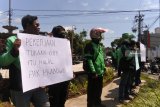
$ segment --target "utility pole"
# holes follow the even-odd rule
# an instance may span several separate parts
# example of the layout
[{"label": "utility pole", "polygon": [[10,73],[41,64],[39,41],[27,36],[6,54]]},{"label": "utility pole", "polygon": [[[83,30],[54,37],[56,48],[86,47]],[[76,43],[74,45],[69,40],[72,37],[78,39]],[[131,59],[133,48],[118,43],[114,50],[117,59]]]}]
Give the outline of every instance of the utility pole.
[{"label": "utility pole", "polygon": [[139,10],[138,15],[136,15],[134,20],[135,24],[132,28],[133,33],[134,32],[137,32],[138,30],[138,41],[140,42],[141,41],[141,37],[144,26],[142,25],[143,21],[143,19],[144,15],[140,13],[140,12]]},{"label": "utility pole", "polygon": [[159,1],[159,28],[160,26],[160,0]]},{"label": "utility pole", "polygon": [[[143,21],[144,15],[140,13],[140,12],[139,10],[138,15],[135,16],[134,23],[135,21],[133,28],[132,26],[132,30],[133,32],[137,32],[138,34],[138,42],[141,42],[146,45],[146,56],[148,56],[148,44],[149,46],[148,42],[150,38],[149,37],[149,32],[148,27],[146,24],[144,27]],[[146,30],[142,29],[145,28],[146,28]],[[144,34],[141,33],[144,32]]]},{"label": "utility pole", "polygon": [[72,56],[73,54],[73,41],[74,35],[74,31],[76,28],[73,24],[72,27],[72,33],[71,40],[71,44]]},{"label": "utility pole", "polygon": [[11,0],[9,0],[9,26],[11,26],[11,14],[12,16],[11,9]]},{"label": "utility pole", "polygon": [[141,27],[142,29],[141,24],[142,20],[143,22],[143,17],[140,13],[140,11],[137,13],[139,13],[138,16],[138,20],[137,18],[138,22],[138,41],[141,41]]},{"label": "utility pole", "polygon": [[2,27],[6,29],[7,29],[9,34],[12,34],[13,30],[15,30],[19,28],[15,26],[12,26],[11,24],[11,20],[12,20],[11,16],[12,16],[11,4],[11,0],[9,0],[9,14],[8,12],[9,18],[8,25]]}]

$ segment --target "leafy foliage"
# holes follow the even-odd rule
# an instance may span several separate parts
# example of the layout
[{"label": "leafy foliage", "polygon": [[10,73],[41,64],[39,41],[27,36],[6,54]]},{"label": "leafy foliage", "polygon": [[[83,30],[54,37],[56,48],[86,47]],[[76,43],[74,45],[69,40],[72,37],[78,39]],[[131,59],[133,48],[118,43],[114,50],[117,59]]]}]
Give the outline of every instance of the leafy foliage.
[{"label": "leafy foliage", "polygon": [[72,49],[73,55],[79,56],[82,56],[83,54],[83,50],[87,40],[86,41],[87,31],[84,30],[79,33],[79,34],[74,32],[73,30],[70,31],[68,31],[67,36],[67,37],[70,41],[71,45],[72,48],[73,46],[73,51]]},{"label": "leafy foliage", "polygon": [[123,106],[124,107],[160,107],[160,89],[159,91],[160,87],[160,83],[159,81],[150,79],[145,76],[145,78],[143,75],[143,79],[144,77],[146,81],[147,81],[145,85],[141,87],[143,88],[140,89],[140,91],[137,97],[132,102],[128,104]]}]

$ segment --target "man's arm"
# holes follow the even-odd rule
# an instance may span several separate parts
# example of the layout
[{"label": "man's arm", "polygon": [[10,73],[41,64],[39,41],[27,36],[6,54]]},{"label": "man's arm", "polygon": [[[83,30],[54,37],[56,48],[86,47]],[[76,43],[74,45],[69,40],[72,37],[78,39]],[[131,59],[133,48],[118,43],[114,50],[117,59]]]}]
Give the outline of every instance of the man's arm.
[{"label": "man's arm", "polygon": [[19,55],[19,48],[21,43],[20,40],[15,37],[11,36],[13,37],[9,37],[7,40],[6,45],[6,52],[1,54],[0,57],[0,65],[3,66],[7,66],[16,60],[16,59]]},{"label": "man's arm", "polygon": [[91,44],[87,44],[84,50],[85,56],[85,57],[87,60],[88,65],[91,72],[92,73],[96,73],[95,68],[93,62],[93,47],[92,49]]},{"label": "man's arm", "polygon": [[1,55],[4,51],[5,53],[5,46],[6,48],[5,43],[5,39],[0,39],[0,53]]}]

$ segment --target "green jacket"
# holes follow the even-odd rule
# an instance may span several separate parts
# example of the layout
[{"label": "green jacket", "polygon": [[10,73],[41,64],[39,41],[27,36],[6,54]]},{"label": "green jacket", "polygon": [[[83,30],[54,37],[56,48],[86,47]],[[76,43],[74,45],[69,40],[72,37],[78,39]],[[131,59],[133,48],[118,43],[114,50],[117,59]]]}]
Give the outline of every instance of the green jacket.
[{"label": "green jacket", "polygon": [[121,48],[123,56],[122,57],[120,60],[120,68],[121,68],[123,72],[130,71],[136,70],[135,69],[135,54],[132,52],[134,51],[129,48],[125,46],[122,46]]},{"label": "green jacket", "polygon": [[95,73],[99,75],[103,75],[105,70],[104,54],[104,49],[102,44],[100,43],[101,44],[96,44],[93,42],[89,43],[88,43],[85,48],[84,51],[85,56],[84,54],[85,59],[87,59],[87,61],[89,68],[88,72],[91,73]]},{"label": "green jacket", "polygon": [[117,66],[119,66],[120,59],[121,59],[123,55],[121,49],[122,48],[118,48],[116,51],[116,56],[117,62]]},{"label": "green jacket", "polygon": [[10,88],[14,90],[22,90],[22,84],[21,75],[20,64],[19,55],[16,53],[15,52],[13,49],[13,45],[14,41],[18,38],[16,36],[12,36],[8,38],[6,42],[6,52],[0,55],[0,65],[3,66],[8,66],[9,68],[10,84]]},{"label": "green jacket", "polygon": [[13,46],[13,44],[17,37],[16,36],[12,36],[8,38],[6,44],[6,50],[8,50],[4,53],[0,55],[0,65],[3,66],[7,66],[11,64],[13,64],[19,68],[20,68],[20,66],[19,57],[14,57],[14,55],[12,55],[12,51],[11,53]]}]

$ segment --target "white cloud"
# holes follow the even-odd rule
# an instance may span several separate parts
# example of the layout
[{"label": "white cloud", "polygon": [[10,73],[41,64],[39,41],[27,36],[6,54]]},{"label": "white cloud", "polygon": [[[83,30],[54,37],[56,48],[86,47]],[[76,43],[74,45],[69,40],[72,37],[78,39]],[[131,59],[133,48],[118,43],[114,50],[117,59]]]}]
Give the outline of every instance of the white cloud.
[{"label": "white cloud", "polygon": [[66,31],[75,30],[76,30],[76,28],[73,24],[73,26],[68,26],[64,27]]},{"label": "white cloud", "polygon": [[117,10],[114,8],[109,8],[106,10],[111,11]]},{"label": "white cloud", "polygon": [[109,5],[108,1],[106,4],[105,2],[105,6],[108,7]]},{"label": "white cloud", "polygon": [[0,16],[1,16],[3,12],[1,10],[0,12]]},{"label": "white cloud", "polygon": [[106,30],[105,34],[106,33],[109,34],[114,34],[115,32],[113,30],[106,28],[102,28]]},{"label": "white cloud", "polygon": [[13,33],[19,33],[19,29],[15,30],[14,29]]},{"label": "white cloud", "polygon": [[0,27],[0,31],[3,33],[7,33],[9,31],[5,29],[1,27]]},{"label": "white cloud", "polygon": [[114,34],[116,32],[110,29],[109,28],[107,33],[112,34]]},{"label": "white cloud", "polygon": [[157,0],[156,2],[152,0],[143,0],[143,1],[142,5],[143,9],[158,9],[159,7],[159,2]]},{"label": "white cloud", "polygon": [[105,11],[107,9],[103,8],[98,9],[101,11]]},{"label": "white cloud", "polygon": [[73,3],[75,1],[73,0],[68,0],[68,3]]},{"label": "white cloud", "polygon": [[21,19],[19,18],[17,18],[13,20],[14,22],[19,24],[20,22],[21,24]]},{"label": "white cloud", "polygon": [[129,20],[129,17],[125,17],[124,20]]},{"label": "white cloud", "polygon": [[102,7],[98,10],[103,11],[113,11],[117,9],[111,8],[104,8]]},{"label": "white cloud", "polygon": [[85,7],[89,5],[87,2],[83,2],[83,3],[80,4]]},{"label": "white cloud", "polygon": [[5,23],[8,22],[8,17],[1,19],[0,20],[1,23]]}]

